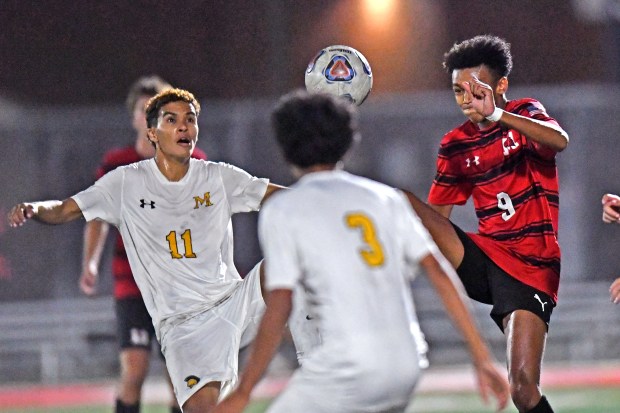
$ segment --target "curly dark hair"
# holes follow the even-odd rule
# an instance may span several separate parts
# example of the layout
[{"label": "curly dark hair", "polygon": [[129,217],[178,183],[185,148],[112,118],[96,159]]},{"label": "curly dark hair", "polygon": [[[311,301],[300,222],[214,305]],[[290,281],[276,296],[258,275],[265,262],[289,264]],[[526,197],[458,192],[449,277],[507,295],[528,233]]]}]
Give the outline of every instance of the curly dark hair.
[{"label": "curly dark hair", "polygon": [[444,54],[444,59],[443,66],[448,73],[452,73],[455,69],[471,68],[484,64],[499,78],[509,75],[513,66],[510,48],[510,44],[503,39],[492,35],[480,35],[470,39],[454,44],[450,50]]},{"label": "curly dark hair", "polygon": [[171,89],[167,89],[152,97],[147,103],[145,109],[148,128],[156,127],[159,109],[170,102],[182,101],[193,105],[196,111],[197,117],[200,113],[200,105],[192,93],[186,90],[175,88]]},{"label": "curly dark hair", "polygon": [[316,93],[309,93],[303,90],[298,90],[283,96],[272,113],[272,125],[275,131],[276,138],[287,162],[298,167],[305,168],[315,165],[334,165],[341,160],[352,145],[357,133],[357,112],[355,106],[343,99],[331,95]]}]

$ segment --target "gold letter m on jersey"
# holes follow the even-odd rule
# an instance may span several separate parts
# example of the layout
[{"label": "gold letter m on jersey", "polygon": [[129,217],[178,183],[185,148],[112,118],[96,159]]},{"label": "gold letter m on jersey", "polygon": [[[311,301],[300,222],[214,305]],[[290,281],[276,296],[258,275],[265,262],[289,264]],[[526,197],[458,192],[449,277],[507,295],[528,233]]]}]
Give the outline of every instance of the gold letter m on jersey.
[{"label": "gold letter m on jersey", "polygon": [[201,196],[196,196],[194,197],[195,205],[194,209],[198,209],[203,203],[206,207],[214,205],[213,204],[210,200],[210,192],[206,192],[204,195],[204,198],[199,197]]}]

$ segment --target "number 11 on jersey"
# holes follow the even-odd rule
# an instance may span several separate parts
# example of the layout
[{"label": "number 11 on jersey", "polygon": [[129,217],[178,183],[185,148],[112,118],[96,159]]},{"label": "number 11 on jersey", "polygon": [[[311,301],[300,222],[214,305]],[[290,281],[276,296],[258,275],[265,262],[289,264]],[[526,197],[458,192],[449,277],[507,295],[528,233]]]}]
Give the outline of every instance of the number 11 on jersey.
[{"label": "number 11 on jersey", "polygon": [[191,235],[191,230],[187,229],[181,234],[181,238],[184,244],[184,250],[185,254],[181,255],[179,252],[177,242],[177,235],[176,231],[172,231],[165,237],[168,242],[170,251],[172,259],[192,258],[196,258],[196,255],[193,251]]}]

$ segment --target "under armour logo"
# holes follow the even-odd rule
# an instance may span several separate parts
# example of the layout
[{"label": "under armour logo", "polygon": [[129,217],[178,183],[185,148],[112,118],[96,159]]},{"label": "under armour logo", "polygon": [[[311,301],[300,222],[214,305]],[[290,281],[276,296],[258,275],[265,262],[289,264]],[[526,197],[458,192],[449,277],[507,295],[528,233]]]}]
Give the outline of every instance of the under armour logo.
[{"label": "under armour logo", "polygon": [[466,166],[467,168],[471,167],[471,165],[472,161],[475,165],[480,165],[479,156],[474,156],[473,162],[470,158],[467,158],[466,161]]},{"label": "under armour logo", "polygon": [[545,309],[545,305],[548,303],[546,302],[543,303],[541,299],[538,294],[534,294],[534,298],[536,298],[540,303],[542,307],[542,310],[544,313]]},{"label": "under armour logo", "polygon": [[148,205],[152,208],[150,209],[155,209],[155,202],[153,201],[148,202],[148,203],[143,199],[141,199],[140,202],[140,206],[141,208],[145,208],[146,205]]}]

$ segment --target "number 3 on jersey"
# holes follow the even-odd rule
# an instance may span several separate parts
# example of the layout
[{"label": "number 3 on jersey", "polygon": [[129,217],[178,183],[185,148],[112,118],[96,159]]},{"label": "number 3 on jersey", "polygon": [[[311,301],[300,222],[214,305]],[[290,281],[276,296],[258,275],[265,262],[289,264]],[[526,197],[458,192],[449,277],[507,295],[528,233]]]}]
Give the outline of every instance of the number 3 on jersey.
[{"label": "number 3 on jersey", "polygon": [[375,228],[373,222],[368,216],[360,213],[352,213],[345,216],[347,226],[351,228],[360,228],[362,235],[362,239],[368,248],[359,250],[362,258],[369,266],[373,267],[382,265],[384,261],[383,247],[377,238]]},{"label": "number 3 on jersey", "polygon": [[168,242],[171,256],[173,259],[192,258],[196,258],[196,255],[193,251],[191,235],[191,230],[187,229],[181,234],[181,238],[184,244],[184,255],[180,255],[177,243],[177,235],[176,231],[172,231],[165,237]]}]

